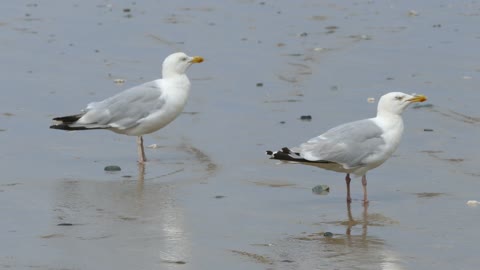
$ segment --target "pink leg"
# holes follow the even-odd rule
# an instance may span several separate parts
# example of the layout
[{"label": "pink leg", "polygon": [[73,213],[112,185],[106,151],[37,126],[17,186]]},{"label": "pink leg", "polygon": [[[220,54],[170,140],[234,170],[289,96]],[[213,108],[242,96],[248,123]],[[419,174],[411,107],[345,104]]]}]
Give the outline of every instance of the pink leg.
[{"label": "pink leg", "polygon": [[346,185],[347,189],[347,203],[351,203],[352,199],[351,201],[350,189],[350,185],[351,179],[348,173],[347,174],[345,178]]},{"label": "pink leg", "polygon": [[143,144],[143,138],[142,136],[138,136],[137,139],[137,144],[139,160],[138,162],[142,164],[146,162],[146,159]]},{"label": "pink leg", "polygon": [[367,182],[366,175],[363,175],[362,178],[362,184],[364,196],[364,204],[368,204],[369,200],[368,202],[367,189]]}]

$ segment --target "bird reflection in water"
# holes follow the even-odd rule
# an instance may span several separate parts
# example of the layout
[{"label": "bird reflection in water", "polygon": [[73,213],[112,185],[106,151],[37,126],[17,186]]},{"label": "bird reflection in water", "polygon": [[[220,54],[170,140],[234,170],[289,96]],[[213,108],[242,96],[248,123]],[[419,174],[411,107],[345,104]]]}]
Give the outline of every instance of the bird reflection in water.
[{"label": "bird reflection in water", "polygon": [[[114,256],[116,260],[92,260],[87,263],[87,268],[104,269],[147,269],[151,267],[165,269],[173,268],[191,258],[191,246],[189,236],[186,230],[185,210],[177,203],[175,190],[178,186],[173,181],[160,181],[158,177],[148,178],[147,172],[154,167],[146,168],[144,164],[139,164],[135,174],[126,178],[119,175],[113,175],[112,179],[94,179],[62,180],[55,185],[54,208],[54,224],[65,223],[83,226],[75,226],[70,231],[60,226],[53,226],[50,235],[62,235],[62,241],[51,243],[55,248],[64,251],[58,259],[70,263],[85,264],[83,257],[99,258],[106,258]],[[173,169],[168,175],[170,176],[177,170]]]},{"label": "bird reflection in water", "polygon": [[314,224],[321,226],[323,230],[319,232],[292,238],[277,244],[276,247],[276,253],[281,255],[281,260],[287,260],[292,261],[292,266],[303,269],[373,269],[396,270],[404,269],[401,259],[399,254],[390,249],[385,240],[376,235],[369,235],[369,229],[376,227],[382,227],[396,224],[395,221],[381,214],[369,214],[368,204],[362,205],[362,211],[360,216],[355,218],[352,212],[352,204],[346,203],[346,214],[347,218],[334,221],[324,221]]},{"label": "bird reflection in water", "polygon": [[138,163],[138,173],[137,190],[137,194],[139,197],[143,197],[144,186],[145,178],[145,163]]}]

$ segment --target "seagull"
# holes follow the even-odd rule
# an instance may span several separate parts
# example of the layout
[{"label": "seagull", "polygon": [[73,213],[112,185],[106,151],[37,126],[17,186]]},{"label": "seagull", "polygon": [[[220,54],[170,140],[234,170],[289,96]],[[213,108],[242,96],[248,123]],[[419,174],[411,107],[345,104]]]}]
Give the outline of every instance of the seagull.
[{"label": "seagull", "polygon": [[190,66],[195,63],[200,63],[205,60],[199,56],[190,57],[181,51],[170,55],[164,60],[162,68],[162,79],[154,80],[128,89],[102,101],[89,103],[85,109],[79,114],[52,118],[58,122],[49,128],[69,131],[76,130],[85,130],[104,129],[130,136],[137,136],[138,162],[144,164],[146,160],[143,144],[143,135],[157,131],[171,122],[182,112],[187,100],[190,90],[190,82],[185,73]]},{"label": "seagull", "polygon": [[318,136],[311,139],[297,147],[290,148],[285,147],[278,151],[267,151],[267,155],[272,159],[311,165],[324,169],[339,172],[346,173],[347,203],[351,203],[350,188],[350,174],[361,176],[364,196],[363,201],[368,204],[366,172],[384,163],[396,150],[400,142],[404,127],[401,113],[411,104],[417,102],[423,102],[428,99],[423,95],[411,95],[399,92],[392,92],[384,95],[379,99],[376,117],[347,123],[335,127]]}]

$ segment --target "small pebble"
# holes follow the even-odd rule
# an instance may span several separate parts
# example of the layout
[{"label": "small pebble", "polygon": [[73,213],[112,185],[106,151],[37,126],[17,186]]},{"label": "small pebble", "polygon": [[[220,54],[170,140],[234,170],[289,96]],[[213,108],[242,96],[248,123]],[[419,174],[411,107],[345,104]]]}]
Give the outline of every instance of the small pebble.
[{"label": "small pebble", "polygon": [[365,35],[360,35],[360,38],[364,40],[371,40],[372,38],[373,37],[363,34]]},{"label": "small pebble", "polygon": [[333,237],[333,233],[329,232],[326,232],[322,235],[325,237]]},{"label": "small pebble", "polygon": [[124,7],[123,12],[127,13],[131,11],[131,9],[129,8],[125,8]]},{"label": "small pebble", "polygon": [[367,98],[367,102],[370,103],[375,103],[375,98],[371,97],[369,98]]},{"label": "small pebble", "polygon": [[434,130],[433,129],[425,128],[424,131],[427,132],[433,132]]},{"label": "small pebble", "polygon": [[116,84],[123,84],[127,81],[124,79],[115,79],[112,81]]},{"label": "small pebble", "polygon": [[57,224],[57,226],[73,226],[73,224],[71,223],[61,223]]},{"label": "small pebble", "polygon": [[259,87],[263,87],[263,83],[257,83],[256,86]]},{"label": "small pebble", "polygon": [[179,264],[182,265],[187,263],[184,261],[178,260],[180,261],[168,260],[163,260],[164,263],[177,264]]},{"label": "small pebble", "polygon": [[278,123],[283,124],[287,123],[285,122],[287,121],[281,121]]},{"label": "small pebble", "polygon": [[107,166],[103,169],[106,171],[121,171],[121,168],[119,166],[113,165],[108,165],[110,166]]},{"label": "small pebble", "polygon": [[476,200],[470,200],[465,203],[469,206],[476,206],[480,204],[480,202]]},{"label": "small pebble", "polygon": [[316,186],[312,188],[312,192],[319,195],[327,195],[329,193],[330,189],[331,188],[327,185],[320,185]]},{"label": "small pebble", "polygon": [[221,199],[226,197],[222,195],[218,195],[213,198],[217,199]]},{"label": "small pebble", "polygon": [[413,16],[418,16],[419,15],[417,11],[415,10],[411,10],[408,12],[408,16],[415,17]]},{"label": "small pebble", "polygon": [[308,33],[304,32],[303,32],[299,34],[300,37],[304,37],[308,36]]},{"label": "small pebble", "polygon": [[161,147],[157,144],[152,144],[146,147],[149,148],[156,149]]},{"label": "small pebble", "polygon": [[312,120],[312,116],[310,115],[302,115],[300,118],[300,120],[307,121],[311,121]]}]

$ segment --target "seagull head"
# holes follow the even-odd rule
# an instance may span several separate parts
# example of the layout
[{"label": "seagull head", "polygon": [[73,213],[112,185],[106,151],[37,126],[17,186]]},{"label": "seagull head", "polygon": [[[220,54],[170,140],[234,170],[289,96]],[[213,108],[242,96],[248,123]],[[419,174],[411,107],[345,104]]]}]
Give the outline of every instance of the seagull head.
[{"label": "seagull head", "polygon": [[174,53],[170,55],[164,60],[162,73],[164,78],[167,77],[184,74],[191,65],[195,63],[200,63],[204,61],[203,57],[197,56],[192,56],[194,57],[189,56],[182,52],[177,52],[179,53]]},{"label": "seagull head", "polygon": [[423,102],[427,100],[426,96],[413,94],[411,95],[405,93],[399,92],[391,92],[382,96],[379,101],[377,114],[388,113],[392,114],[401,115],[404,110],[412,103],[419,102]]}]

